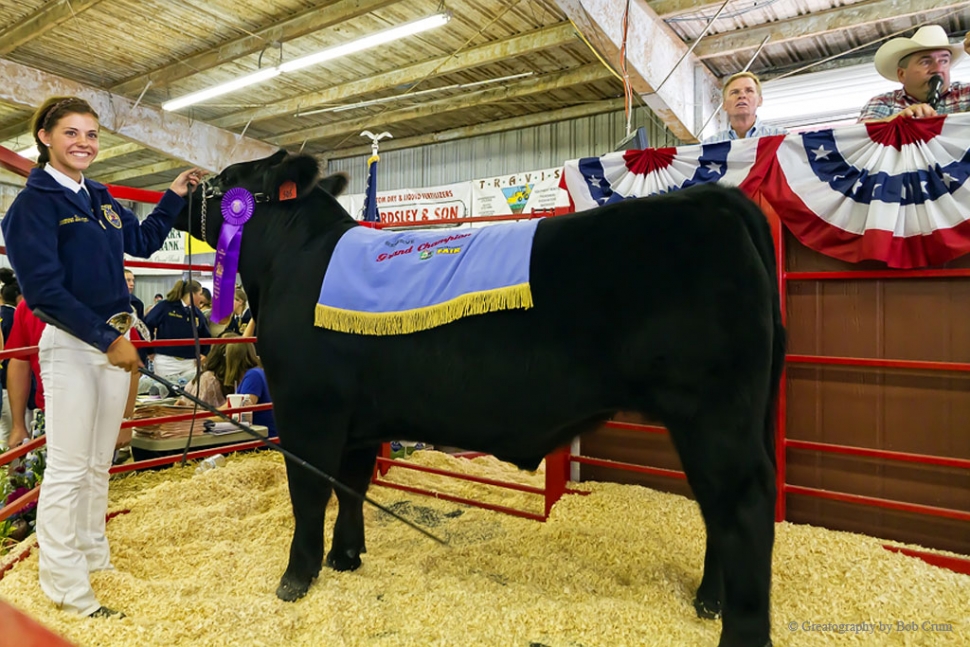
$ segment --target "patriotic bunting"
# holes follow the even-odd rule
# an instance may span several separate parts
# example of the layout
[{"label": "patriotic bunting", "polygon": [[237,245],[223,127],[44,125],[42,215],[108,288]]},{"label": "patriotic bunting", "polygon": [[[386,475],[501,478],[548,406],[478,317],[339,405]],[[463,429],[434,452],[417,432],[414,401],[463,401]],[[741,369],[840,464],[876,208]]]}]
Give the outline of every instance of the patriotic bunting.
[{"label": "patriotic bunting", "polygon": [[873,259],[899,269],[939,265],[970,251],[970,113],[923,119],[900,118],[885,123],[859,124],[834,129],[709,144],[616,153],[566,162],[562,182],[575,209],[582,210],[628,198],[659,194],[711,181],[739,187],[752,197],[759,196],[773,206],[782,221],[803,244],[821,253],[851,262]]}]

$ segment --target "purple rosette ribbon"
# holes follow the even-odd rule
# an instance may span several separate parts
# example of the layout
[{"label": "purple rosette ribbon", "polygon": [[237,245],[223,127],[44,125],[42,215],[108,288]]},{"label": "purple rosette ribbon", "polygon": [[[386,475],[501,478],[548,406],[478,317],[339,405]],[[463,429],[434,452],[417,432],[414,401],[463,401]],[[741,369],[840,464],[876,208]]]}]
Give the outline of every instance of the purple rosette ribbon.
[{"label": "purple rosette ribbon", "polygon": [[221,208],[223,219],[216,251],[212,305],[210,320],[217,323],[232,314],[235,289],[235,278],[237,273],[243,226],[253,215],[255,208],[255,198],[247,189],[236,187],[226,191],[222,199]]}]

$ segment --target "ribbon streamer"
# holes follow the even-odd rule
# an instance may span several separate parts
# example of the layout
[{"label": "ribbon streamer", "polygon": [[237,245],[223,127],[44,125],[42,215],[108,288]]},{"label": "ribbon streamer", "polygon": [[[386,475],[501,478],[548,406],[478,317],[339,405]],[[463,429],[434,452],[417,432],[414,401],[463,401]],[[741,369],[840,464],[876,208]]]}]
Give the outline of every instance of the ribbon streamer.
[{"label": "ribbon streamer", "polygon": [[255,198],[247,189],[236,187],[227,191],[224,195],[221,204],[223,220],[217,246],[215,263],[212,308],[210,317],[211,321],[220,322],[232,314],[235,289],[235,278],[237,273],[243,226],[253,215],[255,208]]}]

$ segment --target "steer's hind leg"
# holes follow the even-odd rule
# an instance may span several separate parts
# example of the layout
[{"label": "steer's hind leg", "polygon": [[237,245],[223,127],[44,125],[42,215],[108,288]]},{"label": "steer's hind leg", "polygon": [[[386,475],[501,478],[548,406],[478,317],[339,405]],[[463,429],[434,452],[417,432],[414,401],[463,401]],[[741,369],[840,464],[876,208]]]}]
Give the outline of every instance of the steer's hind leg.
[{"label": "steer's hind leg", "polygon": [[724,595],[723,572],[719,556],[712,543],[710,533],[708,533],[706,546],[703,575],[701,583],[697,590],[693,603],[698,617],[705,619],[716,619],[721,617]]},{"label": "steer's hind leg", "polygon": [[717,572],[718,563],[723,577],[723,602],[721,647],[763,647],[770,644],[769,602],[774,531],[773,511],[775,491],[772,465],[763,441],[763,414],[747,416],[732,415],[729,408],[705,407],[705,411],[687,422],[668,424],[689,481],[704,518],[708,536],[708,551],[714,551],[705,561],[705,567],[714,567],[715,573],[706,573],[698,592],[698,602],[705,605],[714,603],[721,577]]},{"label": "steer's hind leg", "polygon": [[[338,515],[334,526],[332,546],[327,556],[327,565],[338,571],[356,570],[361,564],[360,555],[366,551],[362,499],[336,487],[336,493],[339,505]],[[366,493],[373,471],[379,447],[378,445],[344,451],[338,480],[361,496]]]},{"label": "steer's hind leg", "polygon": [[[318,575],[322,565],[324,546],[324,521],[326,506],[331,494],[331,484],[288,458],[286,463],[289,490],[295,523],[287,568],[276,591],[277,597],[285,601],[293,601],[302,597],[306,594],[313,579]],[[319,468],[327,470],[329,466],[320,464]]]}]

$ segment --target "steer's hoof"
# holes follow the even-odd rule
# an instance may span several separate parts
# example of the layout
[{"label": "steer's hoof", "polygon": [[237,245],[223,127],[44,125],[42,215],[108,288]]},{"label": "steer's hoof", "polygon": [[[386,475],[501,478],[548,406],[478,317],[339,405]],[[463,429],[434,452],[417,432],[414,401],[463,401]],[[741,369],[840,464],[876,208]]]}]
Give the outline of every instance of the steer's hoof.
[{"label": "steer's hoof", "polygon": [[293,582],[284,577],[281,581],[277,589],[276,594],[278,598],[284,601],[291,602],[295,601],[305,596],[309,588],[309,582],[305,585],[300,585]]},{"label": "steer's hoof", "polygon": [[693,604],[698,617],[704,619],[719,619],[721,616],[721,603],[718,601],[705,601],[695,597]]},{"label": "steer's hoof", "polygon": [[327,556],[327,565],[334,570],[339,571],[353,571],[358,569],[362,564],[358,551],[349,549],[344,551],[332,550]]}]

